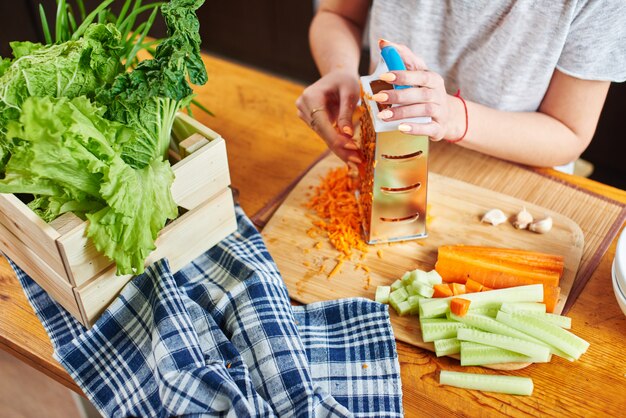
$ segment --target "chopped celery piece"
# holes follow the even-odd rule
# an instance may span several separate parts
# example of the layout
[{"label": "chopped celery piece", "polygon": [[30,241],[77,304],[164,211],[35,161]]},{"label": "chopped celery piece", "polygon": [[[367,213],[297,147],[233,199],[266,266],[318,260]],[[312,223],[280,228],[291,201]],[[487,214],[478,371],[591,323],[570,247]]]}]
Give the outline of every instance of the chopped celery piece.
[{"label": "chopped celery piece", "polygon": [[519,311],[528,312],[541,312],[546,313],[546,305],[542,303],[526,302],[506,302],[501,304],[500,310],[510,313],[513,312],[521,312]]},{"label": "chopped celery piece", "polygon": [[426,273],[426,278],[427,280],[431,285],[440,284],[443,282],[442,278],[436,270],[430,270],[432,271]]},{"label": "chopped celery piece", "polygon": [[406,300],[397,304],[397,307],[394,307],[399,316],[405,316],[411,314],[412,308],[408,300]]},{"label": "chopped celery piece", "polygon": [[458,340],[469,341],[497,347],[520,353],[537,359],[542,362],[548,362],[550,358],[550,350],[547,346],[538,344],[517,338],[507,336],[507,335],[496,334],[468,328],[459,328],[457,335]]},{"label": "chopped celery piece", "polygon": [[375,297],[375,301],[381,303],[385,304],[389,303],[389,298],[391,291],[391,290],[390,286],[379,286],[376,288]]},{"label": "chopped celery piece", "polygon": [[460,344],[460,361],[462,366],[470,366],[517,362],[528,363],[540,362],[539,359],[501,348],[468,341],[462,341]]},{"label": "chopped celery piece", "polygon": [[414,281],[407,289],[410,294],[414,295],[418,295],[426,298],[430,298],[433,296],[434,292],[433,286],[429,284],[425,284],[415,281]]},{"label": "chopped celery piece", "polygon": [[396,280],[396,281],[392,283],[390,287],[392,292],[398,289],[403,287],[402,281],[400,280]]},{"label": "chopped celery piece", "polygon": [[413,282],[415,278],[412,271],[408,271],[404,273],[400,280],[402,284],[403,287],[406,287],[412,283],[414,283]]},{"label": "chopped celery piece", "polygon": [[400,288],[396,290],[391,292],[389,298],[390,303],[393,302],[396,304],[398,304],[408,299],[409,295],[405,288]]},{"label": "chopped celery piece", "polygon": [[457,338],[448,338],[446,339],[439,339],[434,341],[435,352],[437,357],[448,355],[460,353],[461,343]]},{"label": "chopped celery piece", "polygon": [[417,315],[419,312],[419,306],[420,300],[424,298],[420,296],[408,296],[410,297],[406,300],[411,306],[411,312],[409,312],[413,315]]},{"label": "chopped celery piece", "polygon": [[456,321],[444,320],[440,322],[421,322],[422,338],[424,342],[431,342],[437,340],[457,337],[457,330],[468,326],[464,324]]},{"label": "chopped celery piece", "polygon": [[529,378],[515,376],[497,375],[478,374],[448,371],[442,370],[440,373],[440,379],[439,383],[442,384],[461,388],[518,395],[531,395],[533,390],[533,381]]},{"label": "chopped celery piece", "polygon": [[[501,303],[508,302],[541,302],[543,299],[543,285],[539,284],[527,285],[481,292],[464,294],[463,298],[471,301],[473,306],[479,307],[482,306],[488,306],[493,303],[497,302]],[[449,304],[452,297],[445,298],[433,298],[420,304],[420,316],[425,318],[439,316],[437,315],[446,314],[449,310]]]},{"label": "chopped celery piece", "polygon": [[576,360],[586,351],[589,346],[588,342],[568,331],[558,326],[551,324],[531,315],[522,315],[518,313],[508,313],[500,311],[496,318],[497,320],[526,333],[562,351]]}]

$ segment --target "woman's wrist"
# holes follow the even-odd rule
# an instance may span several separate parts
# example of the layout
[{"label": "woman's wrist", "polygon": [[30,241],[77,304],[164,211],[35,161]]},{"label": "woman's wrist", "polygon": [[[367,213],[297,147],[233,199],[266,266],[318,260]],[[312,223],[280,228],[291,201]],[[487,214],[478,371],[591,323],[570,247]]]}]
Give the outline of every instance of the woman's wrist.
[{"label": "woman's wrist", "polygon": [[443,139],[450,141],[456,141],[460,138],[463,138],[466,133],[468,120],[467,119],[466,103],[461,98],[454,95],[449,94],[447,95],[448,115],[448,122],[446,128],[446,132]]}]

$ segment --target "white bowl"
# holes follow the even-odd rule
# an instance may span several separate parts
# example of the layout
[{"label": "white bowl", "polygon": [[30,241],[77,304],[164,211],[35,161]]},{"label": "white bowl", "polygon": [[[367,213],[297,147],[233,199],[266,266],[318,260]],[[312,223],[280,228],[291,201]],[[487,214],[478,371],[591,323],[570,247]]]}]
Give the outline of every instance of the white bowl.
[{"label": "white bowl", "polygon": [[618,241],[616,250],[615,257],[613,264],[613,274],[616,278],[619,284],[623,294],[626,294],[626,231],[626,227],[622,232]]},{"label": "white bowl", "polygon": [[623,288],[618,281],[616,273],[616,268],[615,270],[616,264],[614,260],[612,272],[612,277],[613,289],[617,302],[625,316],[626,314],[626,294]]}]

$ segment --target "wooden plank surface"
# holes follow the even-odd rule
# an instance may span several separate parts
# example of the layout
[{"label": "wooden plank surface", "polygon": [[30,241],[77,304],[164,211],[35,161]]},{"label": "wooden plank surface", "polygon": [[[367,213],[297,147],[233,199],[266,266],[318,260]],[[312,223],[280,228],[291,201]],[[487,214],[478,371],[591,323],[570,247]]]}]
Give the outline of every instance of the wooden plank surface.
[{"label": "wooden plank surface", "polygon": [[[429,174],[428,189],[427,239],[369,246],[367,253],[356,252],[342,264],[341,270],[329,278],[329,274],[335,267],[339,253],[324,236],[311,237],[306,233],[312,226],[311,211],[305,207],[311,191],[328,171],[344,165],[336,156],[330,155],[313,167],[290,194],[264,228],[263,233],[268,249],[276,262],[292,298],[303,303],[350,297],[364,297],[372,300],[377,285],[389,285],[407,271],[415,269],[430,270],[434,268],[438,246],[453,244],[479,245],[522,249],[561,255],[565,258],[565,270],[561,280],[562,296],[555,311],[561,311],[574,281],[582,254],[584,239],[582,231],[575,222],[559,213],[538,205],[434,173]],[[524,207],[537,216],[551,216],[555,225],[548,234],[538,234],[525,230],[517,230],[509,222],[496,226],[480,222],[482,215],[492,208],[499,208],[507,215],[512,216]],[[396,339],[434,351],[432,343],[423,343],[417,318],[410,316],[400,317],[391,310],[391,319]]]},{"label": "wooden plank surface", "polygon": [[[459,370],[458,361],[447,358],[436,358],[433,353],[402,342],[397,343],[403,386],[403,403],[406,417],[439,416],[503,417],[518,416],[556,417],[569,416],[621,416],[626,408],[624,393],[626,318],[619,309],[612,292],[610,270],[615,251],[615,239],[592,272],[591,278],[569,313],[579,335],[592,343],[589,351],[575,364],[557,358],[548,365],[535,365],[514,374],[533,377],[535,392],[531,398],[489,394],[439,386],[437,382],[439,369]],[[206,56],[205,61],[209,75],[209,83],[197,90],[197,99],[215,113],[215,118],[196,111],[198,118],[226,138],[233,185],[240,191],[239,201],[248,215],[253,215],[271,201],[327,148],[296,115],[294,103],[304,86],[214,57]],[[75,391],[80,392],[70,377],[53,358],[50,341],[25,297],[17,279],[4,259],[0,259],[0,347]],[[626,203],[626,192],[591,180],[543,169],[535,171],[559,177],[565,183]],[[446,163],[461,175],[468,161],[472,161],[475,155],[459,147],[443,146],[440,150],[454,156]],[[487,173],[497,164],[494,159],[479,163]],[[601,208],[596,217],[609,216]],[[474,182],[476,178],[468,176],[464,181]],[[546,180],[539,184],[553,184]]]}]

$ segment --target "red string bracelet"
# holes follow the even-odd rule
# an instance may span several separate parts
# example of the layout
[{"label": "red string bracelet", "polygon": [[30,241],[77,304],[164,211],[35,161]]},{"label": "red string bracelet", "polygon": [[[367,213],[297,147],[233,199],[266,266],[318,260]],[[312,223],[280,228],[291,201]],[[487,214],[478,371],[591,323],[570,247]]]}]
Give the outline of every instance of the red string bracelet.
[{"label": "red string bracelet", "polygon": [[459,138],[451,140],[447,140],[448,142],[453,143],[457,143],[464,139],[467,133],[468,129],[469,122],[467,105],[466,104],[465,100],[461,97],[460,90],[459,88],[454,96],[461,100],[462,103],[464,107],[465,119],[465,129],[463,133]]}]

